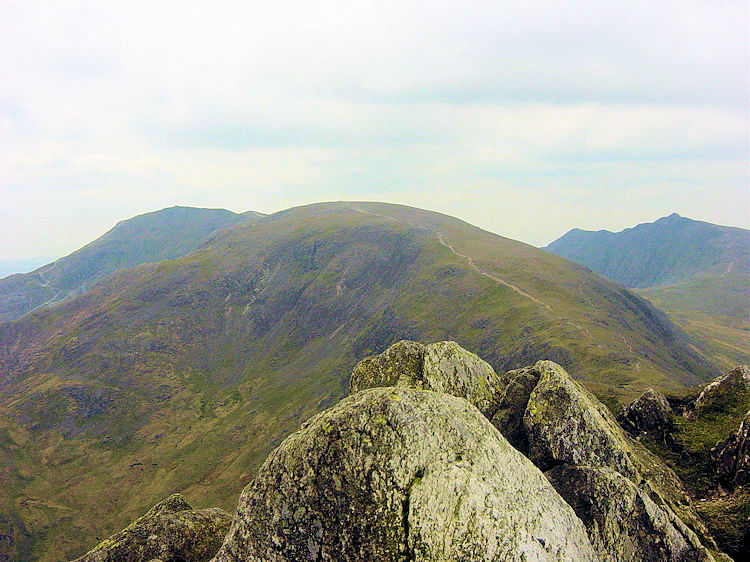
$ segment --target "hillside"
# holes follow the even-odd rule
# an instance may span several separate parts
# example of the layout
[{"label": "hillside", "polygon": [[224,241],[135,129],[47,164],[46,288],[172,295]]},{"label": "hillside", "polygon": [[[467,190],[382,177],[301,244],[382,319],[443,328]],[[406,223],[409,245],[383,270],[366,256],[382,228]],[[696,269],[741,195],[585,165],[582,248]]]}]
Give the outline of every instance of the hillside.
[{"label": "hillside", "polygon": [[122,221],[102,236],[74,253],[43,266],[29,273],[12,275],[0,280],[0,322],[14,320],[33,310],[82,294],[100,280],[119,269],[146,263],[181,257],[193,250],[211,234],[240,220],[253,220],[253,214],[238,215],[223,209],[205,209],[185,207],[172,207]]},{"label": "hillside", "polygon": [[572,230],[544,249],[582,264],[605,276],[633,289],[670,315],[685,331],[692,335],[700,352],[726,370],[736,364],[750,362],[750,231],[692,220],[673,214],[651,223],[646,223],[620,232]]},{"label": "hillside", "polygon": [[646,223],[615,233],[603,230],[597,232],[574,229],[547,246],[546,250],[587,266],[597,272],[630,288],[640,288],[672,285],[714,271],[750,274],[750,231],[738,228],[721,226],[685,218],[674,213],[651,223]]},{"label": "hillside", "polygon": [[8,517],[24,523],[17,535],[34,556],[69,559],[130,521],[173,491],[185,492],[199,507],[214,505],[230,510],[241,488],[251,480],[267,453],[304,420],[345,396],[351,367],[360,359],[405,338],[426,342],[451,339],[487,359],[498,372],[553,358],[606,400],[628,400],[650,385],[675,392],[714,376],[713,367],[692,351],[683,333],[642,298],[578,265],[544,251],[487,232],[448,216],[406,207],[371,203],[329,203],[291,209],[219,231],[193,252],[181,258],[119,271],[81,296],[0,326],[0,455],[4,485],[0,503]]}]

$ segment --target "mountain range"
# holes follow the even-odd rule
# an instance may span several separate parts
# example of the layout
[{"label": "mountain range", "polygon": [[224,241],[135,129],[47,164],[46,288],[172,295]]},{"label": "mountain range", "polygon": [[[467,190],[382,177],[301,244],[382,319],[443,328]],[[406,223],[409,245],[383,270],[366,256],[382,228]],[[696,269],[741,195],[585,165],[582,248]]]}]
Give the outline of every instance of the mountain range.
[{"label": "mountain range", "polygon": [[26,276],[13,275],[0,283],[29,284],[44,295],[19,307],[4,305],[6,322],[0,325],[0,459],[2,484],[0,525],[14,528],[16,538],[30,556],[57,559],[75,557],[173,491],[186,492],[198,504],[230,508],[240,489],[252,479],[267,453],[304,420],[344,397],[352,366],[363,357],[379,352],[401,338],[422,341],[452,340],[485,358],[499,373],[552,358],[609,404],[631,400],[651,385],[675,393],[716,376],[717,364],[703,357],[690,336],[648,301],[624,287],[562,257],[480,229],[450,216],[398,205],[342,202],[299,207],[268,215],[171,209],[126,221],[84,249]]},{"label": "mountain range", "polygon": [[696,349],[726,370],[736,364],[750,362],[750,231],[739,228],[722,226],[686,218],[675,213],[651,223],[644,223],[620,232],[572,230],[546,247],[548,251],[580,263],[605,276],[633,289],[670,315],[683,329],[694,334]]},{"label": "mountain range", "polygon": [[73,253],[28,273],[13,275],[0,279],[0,322],[18,319],[29,312],[82,294],[97,282],[117,270],[142,264],[181,257],[193,250],[213,232],[237,222],[242,216],[223,209],[204,209],[185,207],[172,207],[122,221],[101,237]]}]

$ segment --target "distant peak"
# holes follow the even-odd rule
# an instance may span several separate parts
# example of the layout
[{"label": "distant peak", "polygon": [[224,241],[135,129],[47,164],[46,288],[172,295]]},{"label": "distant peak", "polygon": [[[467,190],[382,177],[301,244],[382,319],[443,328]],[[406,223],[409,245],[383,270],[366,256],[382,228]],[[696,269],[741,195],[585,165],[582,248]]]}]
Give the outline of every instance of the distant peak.
[{"label": "distant peak", "polygon": [[683,218],[678,213],[674,212],[667,216],[669,217],[666,218]]}]

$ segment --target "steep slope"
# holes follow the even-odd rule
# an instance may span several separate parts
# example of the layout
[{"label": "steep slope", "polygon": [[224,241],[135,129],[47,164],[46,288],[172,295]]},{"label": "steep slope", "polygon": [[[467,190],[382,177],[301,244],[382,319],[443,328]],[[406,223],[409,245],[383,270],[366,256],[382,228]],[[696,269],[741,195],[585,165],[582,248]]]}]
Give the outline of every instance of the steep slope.
[{"label": "steep slope", "polygon": [[122,221],[102,236],[74,253],[39,268],[30,273],[13,275],[0,280],[0,322],[14,320],[33,310],[82,294],[100,280],[116,270],[141,264],[180,257],[192,251],[212,233],[241,220],[251,220],[259,215],[249,214],[239,215],[223,209],[205,209],[185,207],[172,207]]},{"label": "steep slope", "polygon": [[605,276],[631,288],[640,288],[673,285],[698,275],[713,272],[733,271],[746,274],[750,273],[750,231],[688,219],[674,213],[651,223],[646,223],[615,233],[604,230],[595,232],[574,229],[549,245],[544,249],[582,264]]},{"label": "steep slope", "polygon": [[692,335],[700,352],[725,369],[737,364],[750,362],[750,231],[692,220],[673,214],[651,223],[645,223],[621,232],[572,230],[544,249],[582,264],[607,277],[634,289],[672,317],[687,332]]},{"label": "steep slope", "polygon": [[707,378],[712,368],[687,347],[684,335],[646,301],[582,267],[536,248],[497,236],[447,216],[400,206],[369,203],[332,203],[295,208],[218,232],[192,253],[179,259],[119,271],[82,296],[0,326],[0,429],[7,426],[7,449],[13,451],[14,485],[2,491],[0,503],[24,524],[33,538],[33,555],[55,559],[79,555],[91,544],[120,528],[172,491],[186,492],[201,507],[215,505],[228,509],[268,453],[303,420],[344,396],[351,367],[360,359],[404,338],[426,341],[451,339],[486,358],[499,373],[543,359],[555,359],[602,397],[633,398],[648,385],[675,391]]}]

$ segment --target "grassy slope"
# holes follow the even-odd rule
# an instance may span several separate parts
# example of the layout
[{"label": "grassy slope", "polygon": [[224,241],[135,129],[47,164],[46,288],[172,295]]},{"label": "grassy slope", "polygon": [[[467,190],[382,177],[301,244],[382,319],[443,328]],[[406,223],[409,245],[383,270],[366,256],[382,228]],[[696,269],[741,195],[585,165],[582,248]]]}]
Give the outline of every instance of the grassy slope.
[{"label": "grassy slope", "polygon": [[651,301],[654,305],[668,313],[682,329],[694,336],[697,349],[725,371],[738,364],[750,364],[750,276],[734,271],[728,271],[722,267],[720,271],[714,269],[672,286],[636,290],[637,293]]},{"label": "grassy slope", "polygon": [[[750,407],[750,391],[735,389],[727,393],[718,393],[701,408],[688,417],[675,416],[676,431],[673,443],[668,444],[645,441],[646,446],[665,460],[678,474],[695,500],[696,507],[723,551],[740,560],[745,548],[742,544],[750,519],[750,490],[747,486],[728,492],[720,488],[716,473],[715,464],[711,457],[711,448],[738,428]],[[699,388],[683,398],[683,402],[693,402],[699,393]]]},{"label": "grassy slope", "polygon": [[83,293],[100,280],[118,269],[145,263],[180,257],[193,250],[216,230],[226,227],[240,220],[255,220],[253,215],[239,215],[223,209],[202,209],[186,207],[173,207],[138,216],[120,223],[96,240],[75,252],[29,273],[13,275],[0,280],[0,322],[14,320],[33,310]]},{"label": "grassy slope", "polygon": [[651,223],[642,224],[618,233],[574,230],[549,245],[546,249],[582,264],[629,287],[636,287],[635,291],[669,314],[684,331],[691,335],[698,352],[708,357],[725,371],[737,364],[750,362],[750,232],[743,229],[721,226],[672,215]]},{"label": "grassy slope", "polygon": [[270,450],[306,418],[343,397],[352,364],[403,337],[426,342],[452,338],[504,370],[549,357],[561,363],[601,395],[629,399],[649,385],[675,391],[709,377],[709,366],[693,355],[665,317],[637,296],[580,266],[530,246],[496,236],[446,216],[394,205],[341,203],[296,208],[225,230],[184,258],[121,271],[83,296],[0,327],[0,430],[8,430],[7,446],[13,448],[14,482],[0,496],[0,503],[22,518],[33,535],[33,555],[56,559],[74,556],[128,522],[171,491],[182,491],[195,505],[234,508],[238,494]]}]

